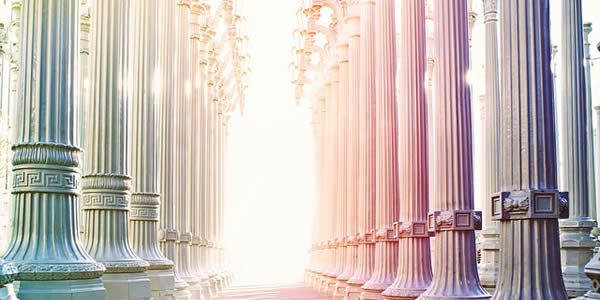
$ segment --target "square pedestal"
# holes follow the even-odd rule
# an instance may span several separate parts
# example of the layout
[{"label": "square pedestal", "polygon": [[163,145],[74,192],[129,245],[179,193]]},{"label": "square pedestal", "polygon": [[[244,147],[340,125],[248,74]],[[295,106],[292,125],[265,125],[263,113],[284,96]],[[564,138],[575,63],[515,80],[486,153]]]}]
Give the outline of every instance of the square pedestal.
[{"label": "square pedestal", "polygon": [[156,300],[172,300],[175,290],[174,275],[172,270],[148,270],[147,273],[150,280],[150,284],[152,292],[152,297]]},{"label": "square pedestal", "polygon": [[99,279],[87,279],[85,280],[30,281],[20,281],[17,293],[17,297],[21,300],[101,300],[108,299],[106,291],[101,280]]},{"label": "square pedestal", "polygon": [[103,282],[107,292],[107,299],[116,300],[140,300],[151,299],[151,293],[150,280],[145,272],[140,272],[138,273],[105,273],[102,277],[102,282]]}]

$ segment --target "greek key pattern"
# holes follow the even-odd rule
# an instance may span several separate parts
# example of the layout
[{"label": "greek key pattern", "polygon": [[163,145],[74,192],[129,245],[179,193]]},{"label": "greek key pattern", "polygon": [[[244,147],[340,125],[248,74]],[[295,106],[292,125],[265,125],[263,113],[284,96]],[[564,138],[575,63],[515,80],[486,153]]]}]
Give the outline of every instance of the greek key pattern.
[{"label": "greek key pattern", "polygon": [[13,193],[39,192],[44,193],[55,193],[80,194],[79,185],[80,187],[80,175],[72,169],[67,168],[63,169],[48,169],[34,168],[32,165],[32,168],[15,168],[13,171]]},{"label": "greek key pattern", "polygon": [[159,209],[157,208],[141,207],[137,206],[134,204],[132,204],[130,210],[130,220],[135,221],[153,221],[158,222],[159,220]]},{"label": "greek key pattern", "polygon": [[83,209],[86,210],[96,209],[113,210],[129,210],[129,196],[125,194],[109,194],[92,193],[88,194],[83,194]]}]

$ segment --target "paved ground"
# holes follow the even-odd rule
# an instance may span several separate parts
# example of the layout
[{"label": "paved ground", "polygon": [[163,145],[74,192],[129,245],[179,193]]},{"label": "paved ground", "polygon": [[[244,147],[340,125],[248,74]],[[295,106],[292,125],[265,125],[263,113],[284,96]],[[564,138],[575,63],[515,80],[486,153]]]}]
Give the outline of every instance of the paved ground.
[{"label": "paved ground", "polygon": [[288,300],[320,300],[331,299],[323,295],[300,283],[299,284],[277,285],[263,285],[233,286],[226,289],[217,297],[214,299],[219,300],[254,300],[265,299]]}]

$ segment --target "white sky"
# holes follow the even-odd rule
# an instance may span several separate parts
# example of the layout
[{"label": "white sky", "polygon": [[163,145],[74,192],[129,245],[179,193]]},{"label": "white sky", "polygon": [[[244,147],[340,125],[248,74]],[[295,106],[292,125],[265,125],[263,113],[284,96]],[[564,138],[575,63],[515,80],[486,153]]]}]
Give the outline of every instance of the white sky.
[{"label": "white sky", "polygon": [[[314,197],[313,155],[309,110],[306,103],[299,107],[295,105],[288,67],[291,60],[292,32],[296,27],[295,13],[298,1],[293,0],[246,0],[247,30],[250,40],[251,65],[252,69],[244,115],[233,117],[230,134],[229,194],[230,201],[227,228],[233,268],[243,282],[286,282],[300,280],[306,264]],[[477,74],[476,67],[482,64],[483,27],[481,1],[474,0],[474,9],[478,14],[473,43],[473,65]],[[600,39],[600,0],[584,0],[584,22],[592,21],[594,29],[591,36],[593,47]],[[552,22],[553,43],[560,46],[560,0],[552,0],[551,18]],[[600,60],[593,68],[593,84],[596,88],[595,102],[600,103],[600,88],[597,83],[600,78]],[[474,86],[474,112],[480,111],[476,101],[483,87]],[[480,143],[478,126],[474,126],[474,143]],[[475,163],[481,151],[475,146]],[[475,194],[480,195],[480,187],[476,183]],[[480,172],[480,166],[475,164],[475,173]],[[600,53],[593,51],[597,58]]]}]

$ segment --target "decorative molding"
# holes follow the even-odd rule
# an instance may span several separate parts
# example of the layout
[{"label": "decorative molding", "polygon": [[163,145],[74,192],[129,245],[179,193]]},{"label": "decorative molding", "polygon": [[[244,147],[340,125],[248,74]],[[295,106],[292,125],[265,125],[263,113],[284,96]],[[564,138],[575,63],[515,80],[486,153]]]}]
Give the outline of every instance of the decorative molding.
[{"label": "decorative molding", "polygon": [[451,211],[435,211],[428,214],[428,229],[430,232],[453,231],[466,231],[481,230],[482,222],[481,211],[465,210],[453,210]]},{"label": "decorative molding", "polygon": [[568,202],[568,193],[564,192],[539,190],[519,190],[515,191],[498,193],[492,196],[492,220],[499,220],[540,219],[546,219],[567,218],[569,213]]},{"label": "decorative molding", "polygon": [[54,166],[50,165],[18,165],[13,168],[13,184],[12,193],[56,193],[80,195],[80,171],[78,168]]},{"label": "decorative molding", "polygon": [[105,273],[106,269],[103,264],[91,261],[76,263],[51,263],[47,262],[41,263],[29,263],[17,261],[12,261],[19,271],[16,280],[31,280],[35,281],[46,280],[69,280],[90,279],[99,278]]}]

